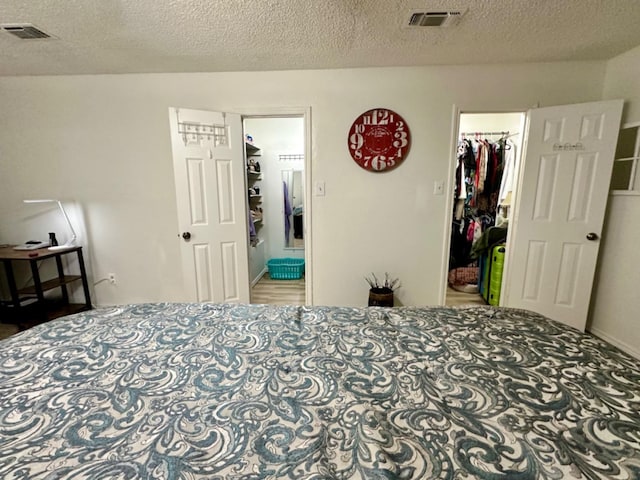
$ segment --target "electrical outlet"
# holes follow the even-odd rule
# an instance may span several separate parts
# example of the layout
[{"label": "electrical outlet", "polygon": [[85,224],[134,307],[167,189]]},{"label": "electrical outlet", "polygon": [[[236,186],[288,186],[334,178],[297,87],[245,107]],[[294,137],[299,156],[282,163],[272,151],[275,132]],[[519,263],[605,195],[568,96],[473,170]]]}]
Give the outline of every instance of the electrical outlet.
[{"label": "electrical outlet", "polygon": [[116,277],[115,273],[109,273],[108,275],[108,279],[110,284],[114,285],[118,282],[116,282]]}]

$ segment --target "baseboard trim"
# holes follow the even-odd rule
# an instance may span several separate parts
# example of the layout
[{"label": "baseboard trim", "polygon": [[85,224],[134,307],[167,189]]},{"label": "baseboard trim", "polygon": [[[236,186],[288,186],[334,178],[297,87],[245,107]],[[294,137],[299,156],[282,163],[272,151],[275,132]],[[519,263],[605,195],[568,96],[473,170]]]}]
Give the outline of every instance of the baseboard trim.
[{"label": "baseboard trim", "polygon": [[589,328],[589,332],[615,346],[629,354],[639,359],[640,359],[640,350],[629,345],[613,337],[608,334],[597,328]]},{"label": "baseboard trim", "polygon": [[269,270],[265,267],[257,276],[251,283],[251,288],[255,286],[268,271]]}]

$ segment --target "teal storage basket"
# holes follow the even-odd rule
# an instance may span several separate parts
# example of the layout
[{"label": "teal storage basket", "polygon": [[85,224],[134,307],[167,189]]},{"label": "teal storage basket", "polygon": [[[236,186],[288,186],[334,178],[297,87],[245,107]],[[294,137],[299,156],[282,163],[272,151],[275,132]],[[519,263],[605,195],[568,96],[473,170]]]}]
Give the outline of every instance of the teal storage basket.
[{"label": "teal storage basket", "polygon": [[302,278],[304,271],[304,259],[290,258],[274,258],[267,261],[267,265],[270,277],[273,279],[289,280]]}]

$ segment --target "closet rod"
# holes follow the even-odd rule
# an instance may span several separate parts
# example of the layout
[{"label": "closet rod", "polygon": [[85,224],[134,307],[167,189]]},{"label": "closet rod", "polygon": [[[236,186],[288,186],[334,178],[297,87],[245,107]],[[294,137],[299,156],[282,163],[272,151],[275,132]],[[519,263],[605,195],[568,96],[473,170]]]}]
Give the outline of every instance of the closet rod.
[{"label": "closet rod", "polygon": [[518,132],[514,133],[510,133],[509,131],[500,131],[498,132],[461,132],[460,135],[463,136],[474,136],[478,135],[483,136],[487,136],[500,135],[506,137],[515,136],[513,135],[518,135]]}]

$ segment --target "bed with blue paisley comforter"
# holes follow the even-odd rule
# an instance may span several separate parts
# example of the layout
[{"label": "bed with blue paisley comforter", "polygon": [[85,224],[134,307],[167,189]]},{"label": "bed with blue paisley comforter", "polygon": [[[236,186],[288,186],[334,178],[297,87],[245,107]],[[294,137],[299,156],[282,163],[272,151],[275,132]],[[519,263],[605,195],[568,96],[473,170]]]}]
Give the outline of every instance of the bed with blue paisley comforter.
[{"label": "bed with blue paisley comforter", "polygon": [[427,479],[640,478],[640,362],[595,338],[528,312],[487,307],[463,308],[341,308],[198,304],[142,304],[90,311],[44,324],[0,342],[0,479],[15,479],[345,479]]}]

